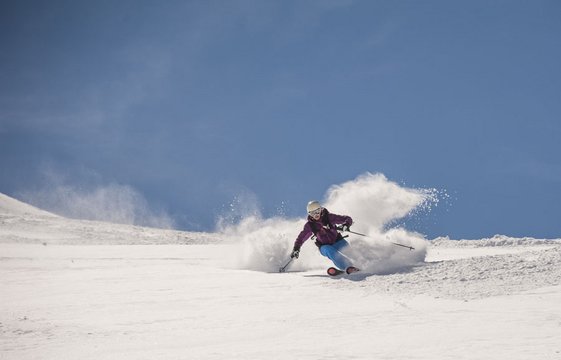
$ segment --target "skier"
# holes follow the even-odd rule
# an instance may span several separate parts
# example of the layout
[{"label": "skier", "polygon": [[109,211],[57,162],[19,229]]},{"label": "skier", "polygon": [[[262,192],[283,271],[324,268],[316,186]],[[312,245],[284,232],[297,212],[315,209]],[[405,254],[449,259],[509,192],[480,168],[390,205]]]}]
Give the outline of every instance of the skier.
[{"label": "skier", "polygon": [[329,267],[328,274],[333,276],[345,272],[351,274],[360,270],[352,265],[350,259],[340,252],[341,250],[349,245],[348,243],[338,231],[336,225],[342,225],[342,231],[348,231],[353,222],[352,218],[348,216],[332,214],[317,201],[310,201],[307,206],[308,217],[303,229],[295,240],[291,258],[298,258],[301,246],[306,241],[314,234],[316,238],[315,243],[322,255],[330,259],[336,267]]}]

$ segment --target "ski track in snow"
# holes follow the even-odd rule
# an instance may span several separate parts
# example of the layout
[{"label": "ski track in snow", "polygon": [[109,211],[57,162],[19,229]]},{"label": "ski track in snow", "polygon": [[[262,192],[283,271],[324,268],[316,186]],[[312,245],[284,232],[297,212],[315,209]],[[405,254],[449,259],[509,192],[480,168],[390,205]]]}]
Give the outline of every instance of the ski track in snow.
[{"label": "ski track in snow", "polygon": [[440,238],[429,242],[425,261],[383,274],[358,274],[336,278],[329,278],[323,268],[313,267],[305,271],[294,271],[282,274],[231,268],[229,259],[240,244],[225,242],[221,234],[194,233],[67,219],[21,206],[10,212],[10,207],[0,203],[0,292],[2,296],[0,324],[0,359],[10,359],[277,359],[295,357],[301,359],[404,359],[561,359],[561,242],[557,240],[517,239],[499,236],[489,239],[459,241]]}]

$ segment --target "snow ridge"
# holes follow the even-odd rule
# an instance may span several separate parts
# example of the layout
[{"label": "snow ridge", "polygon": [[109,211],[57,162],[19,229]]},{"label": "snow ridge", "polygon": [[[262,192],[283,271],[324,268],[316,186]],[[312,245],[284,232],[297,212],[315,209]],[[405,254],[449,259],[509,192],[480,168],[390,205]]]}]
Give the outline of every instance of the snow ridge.
[{"label": "snow ridge", "polygon": [[0,192],[0,215],[23,215],[39,217],[50,217],[48,218],[56,217],[56,215],[46,211],[37,208],[8,196]]},{"label": "snow ridge", "polygon": [[505,235],[495,235],[490,238],[484,238],[477,240],[468,240],[464,239],[460,240],[452,240],[448,237],[438,237],[431,241],[431,245],[437,247],[486,247],[509,246],[525,246],[536,245],[553,244],[561,239],[537,239],[529,237],[517,238],[509,237]]}]

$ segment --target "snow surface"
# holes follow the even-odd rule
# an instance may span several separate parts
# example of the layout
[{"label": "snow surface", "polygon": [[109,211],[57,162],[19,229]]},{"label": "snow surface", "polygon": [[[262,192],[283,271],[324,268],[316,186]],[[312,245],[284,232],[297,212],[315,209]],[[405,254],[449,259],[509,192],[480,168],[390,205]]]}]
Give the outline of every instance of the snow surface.
[{"label": "snow surface", "polygon": [[[354,249],[350,253],[365,271],[349,277],[329,278],[324,271],[329,264],[310,243],[303,244],[302,255],[286,273],[278,273],[278,267],[286,261],[292,242],[303,224],[302,220],[248,218],[217,233],[193,233],[70,219],[43,212],[0,194],[0,359],[422,359],[561,359],[561,240],[499,237],[477,240],[426,239],[403,229],[383,229],[387,222],[404,215],[425,202],[427,194],[397,187],[377,176],[361,179],[386,191],[366,193],[346,204],[341,197],[351,198],[358,181],[332,189],[327,198],[330,209],[341,209],[340,213],[356,213],[356,231],[367,232],[368,238],[353,236],[348,239]],[[360,223],[367,223],[368,199],[386,205],[386,211],[373,221],[377,226],[360,228]],[[392,245],[391,240],[415,246],[415,252]]]}]

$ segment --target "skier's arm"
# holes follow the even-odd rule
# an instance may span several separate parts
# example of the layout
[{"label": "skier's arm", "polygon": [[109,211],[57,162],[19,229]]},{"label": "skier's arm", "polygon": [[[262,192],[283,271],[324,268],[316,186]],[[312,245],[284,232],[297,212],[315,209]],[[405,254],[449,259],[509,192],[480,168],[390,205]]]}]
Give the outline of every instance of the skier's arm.
[{"label": "skier's arm", "polygon": [[332,224],[341,225],[344,227],[349,228],[353,224],[353,220],[350,216],[333,214],[329,213],[329,219]]},{"label": "skier's arm", "polygon": [[313,233],[309,224],[310,223],[306,223],[303,229],[300,233],[296,239],[294,243],[293,254],[296,250],[298,253],[303,243],[310,238]]}]

